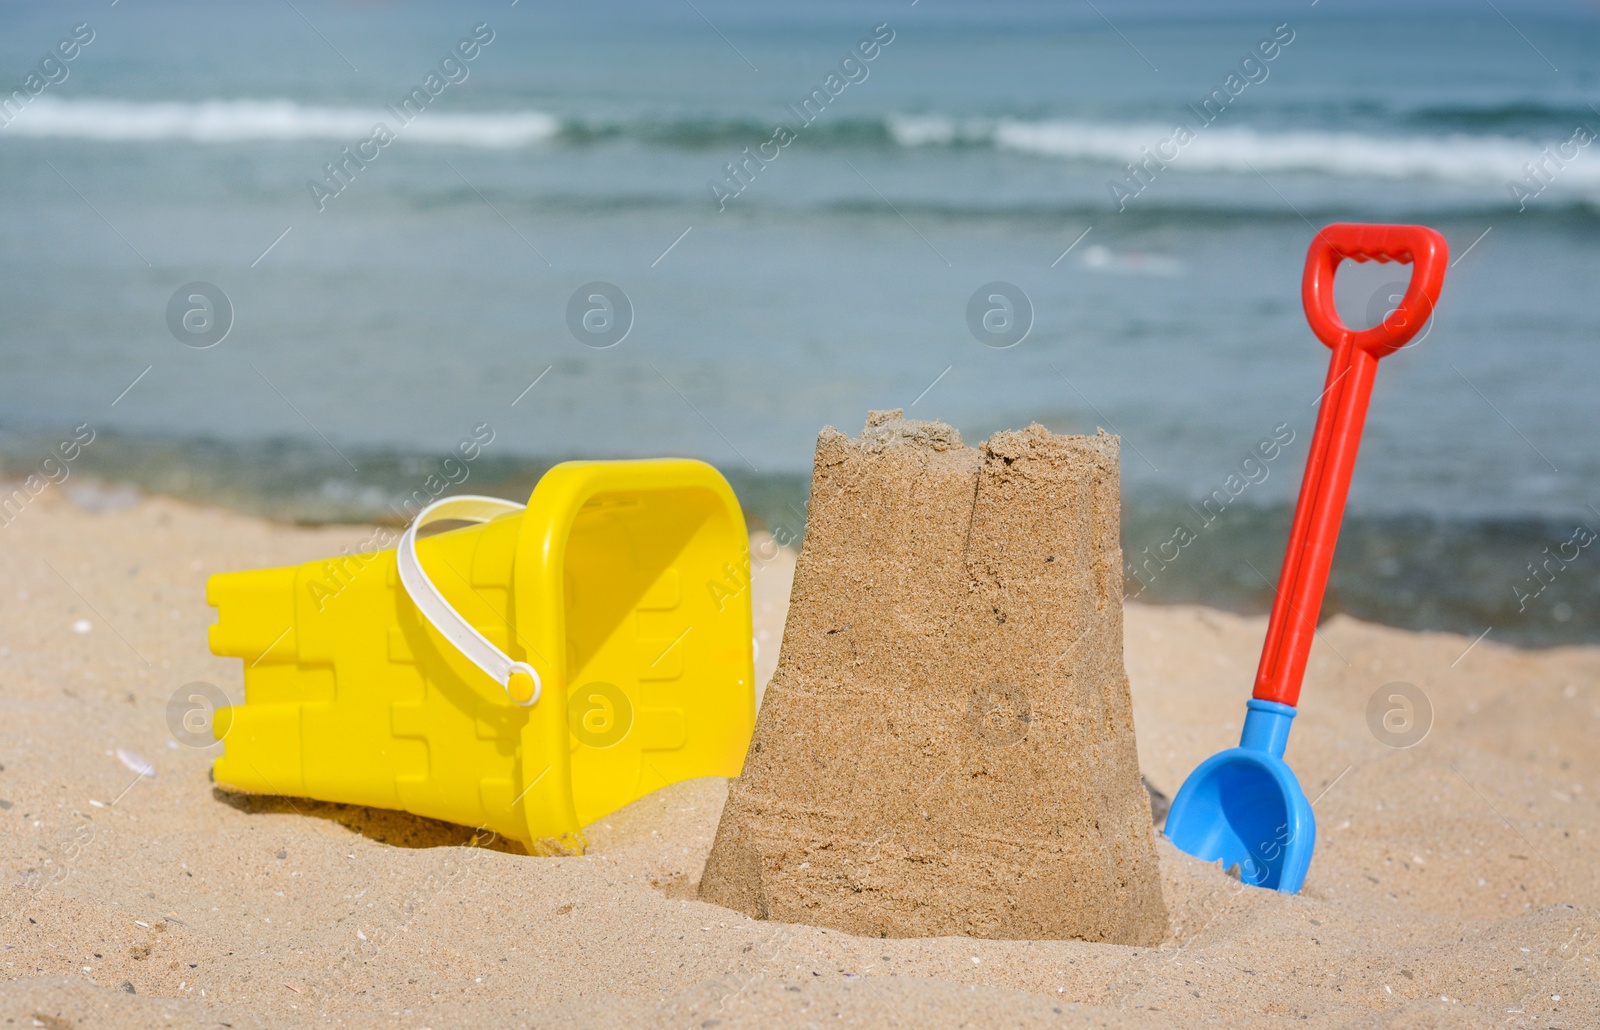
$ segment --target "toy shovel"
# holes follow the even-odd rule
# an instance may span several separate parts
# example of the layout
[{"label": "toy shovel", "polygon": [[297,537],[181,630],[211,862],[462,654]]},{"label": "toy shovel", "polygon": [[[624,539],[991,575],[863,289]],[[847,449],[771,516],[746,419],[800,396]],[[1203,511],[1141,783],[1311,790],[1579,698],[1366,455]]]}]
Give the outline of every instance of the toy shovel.
[{"label": "toy shovel", "polygon": [[[1446,271],[1448,247],[1440,233],[1422,226],[1337,223],[1325,227],[1310,244],[1302,287],[1305,315],[1316,336],[1333,351],[1263,651],[1239,746],[1211,756],[1188,777],[1173,802],[1163,831],[1179,849],[1207,861],[1221,860],[1226,868],[1238,867],[1240,882],[1293,894],[1301,889],[1316,843],[1312,805],[1283,757],[1328,578],[1378,361],[1407,344],[1432,314]],[[1399,306],[1378,326],[1353,331],[1342,324],[1333,303],[1336,267],[1345,260],[1413,263],[1411,282]]]}]

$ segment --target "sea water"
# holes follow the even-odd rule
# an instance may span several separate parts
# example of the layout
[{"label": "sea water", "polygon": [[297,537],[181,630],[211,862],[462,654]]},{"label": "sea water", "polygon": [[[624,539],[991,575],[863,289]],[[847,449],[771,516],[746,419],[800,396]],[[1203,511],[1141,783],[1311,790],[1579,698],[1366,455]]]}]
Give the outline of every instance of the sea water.
[{"label": "sea water", "polygon": [[[757,522],[799,536],[813,439],[825,423],[855,432],[869,407],[950,421],[970,439],[1029,423],[1122,436],[1127,595],[1260,610],[1270,599],[1329,355],[1305,327],[1298,288],[1313,229],[1335,220],[1426,222],[1449,238],[1454,264],[1426,337],[1381,364],[1328,610],[1539,643],[1600,634],[1600,556],[1576,542],[1600,525],[1595,284],[1600,275],[1600,25],[1554,6],[1495,10],[1248,3],[1202,18],[1183,6],[950,3],[512,4],[5,6],[0,17],[0,293],[0,460],[7,475],[26,476],[85,425],[95,434],[70,471],[303,520],[395,518],[420,491],[523,492],[544,467],[569,457],[700,456],[726,470]],[[1339,306],[1352,325],[1385,317],[1407,277],[1393,265],[1341,271]],[[475,461],[446,463],[465,439],[487,439]],[[228,322],[211,344],[206,319]]]}]

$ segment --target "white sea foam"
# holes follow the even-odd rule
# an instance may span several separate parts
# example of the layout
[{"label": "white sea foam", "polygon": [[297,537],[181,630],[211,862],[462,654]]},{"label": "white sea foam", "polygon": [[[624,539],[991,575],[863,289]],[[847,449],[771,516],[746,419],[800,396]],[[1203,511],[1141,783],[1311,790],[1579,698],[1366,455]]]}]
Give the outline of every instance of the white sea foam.
[{"label": "white sea foam", "polygon": [[[535,145],[557,136],[564,124],[556,116],[537,110],[473,113],[428,108],[406,125],[388,109],[304,104],[282,98],[150,102],[92,98],[67,99],[46,95],[32,101],[0,132],[1,136],[117,141],[180,140],[203,144],[312,140],[346,143],[369,137],[380,120],[400,137],[417,143],[503,149]],[[1275,132],[1237,125],[1213,125],[1199,130],[1168,164],[1180,171],[1238,174],[1304,172],[1344,178],[1395,180],[1409,179],[1502,184],[1526,180],[1526,165],[1565,140],[1462,134],[1387,136],[1361,133],[1302,130]],[[999,150],[1117,168],[1139,160],[1173,134],[1172,124],[1058,119],[956,118],[938,114],[890,115],[883,123],[892,142],[904,147],[989,146]],[[1589,155],[1587,148],[1555,175],[1555,189],[1590,191],[1600,188],[1600,149]]]},{"label": "white sea foam", "polygon": [[939,115],[921,115],[917,116],[890,116],[885,123],[891,139],[902,146],[949,145],[959,142],[966,143],[992,142],[994,127],[994,120],[980,119],[958,120]]},{"label": "white sea foam", "polygon": [[462,113],[427,109],[403,126],[395,115],[385,109],[304,105],[288,100],[210,100],[198,102],[138,102],[103,99],[62,99],[43,95],[22,110],[0,135],[115,141],[181,140],[205,144],[262,141],[322,140],[346,143],[371,136],[375,125],[382,121],[400,138],[425,143],[508,149],[535,144],[553,137],[562,125],[557,118],[544,112]]},{"label": "white sea foam", "polygon": [[[1546,144],[1553,149],[1565,139],[1533,141],[1501,136],[1463,134],[1389,137],[1349,132],[1288,131],[1272,132],[1240,126],[1210,126],[1200,130],[1168,165],[1186,171],[1252,174],[1256,171],[1307,172],[1348,178],[1421,179],[1483,183],[1524,180],[1527,162],[1537,162]],[[986,141],[998,149],[1081,162],[1119,166],[1144,159],[1143,147],[1151,151],[1173,134],[1173,125],[1158,123],[999,119],[988,122],[921,115],[890,117],[886,123],[890,138],[902,146],[933,146]],[[1557,174],[1557,185],[1590,189],[1600,184],[1600,154],[1584,151]]]}]

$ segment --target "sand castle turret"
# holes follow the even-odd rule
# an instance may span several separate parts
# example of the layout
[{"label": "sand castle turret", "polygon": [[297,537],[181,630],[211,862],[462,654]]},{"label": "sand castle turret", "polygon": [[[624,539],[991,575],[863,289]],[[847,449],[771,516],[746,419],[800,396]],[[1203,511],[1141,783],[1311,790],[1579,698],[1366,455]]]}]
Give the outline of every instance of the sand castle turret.
[{"label": "sand castle turret", "polygon": [[868,936],[968,935],[992,938],[1074,938],[1148,946],[1166,933],[1148,800],[1140,782],[1122,641],[1118,439],[1059,436],[1039,426],[996,434],[975,450],[943,423],[911,421],[892,411],[871,413],[859,440],[825,428],[817,446],[806,540],[798,564],[778,671],[767,691],[741,779],[734,781],[701,887],[701,897],[759,918],[816,924]]}]

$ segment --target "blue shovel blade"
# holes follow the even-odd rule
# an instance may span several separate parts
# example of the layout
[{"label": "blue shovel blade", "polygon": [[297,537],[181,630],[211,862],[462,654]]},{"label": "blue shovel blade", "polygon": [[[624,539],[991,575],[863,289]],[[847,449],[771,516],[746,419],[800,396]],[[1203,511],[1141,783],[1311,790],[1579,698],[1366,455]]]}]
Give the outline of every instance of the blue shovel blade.
[{"label": "blue shovel blade", "polygon": [[[1287,734],[1287,718],[1282,719],[1282,732],[1269,742],[1252,734],[1251,718],[1277,714],[1264,711],[1266,702],[1252,701],[1242,746],[1216,754],[1200,765],[1187,779],[1172,803],[1163,832],[1180,850],[1206,861],[1221,860],[1225,868],[1239,867],[1239,879],[1246,884],[1295,894],[1301,889],[1315,848],[1315,821],[1311,806],[1291,769],[1280,757]],[[1277,755],[1251,742],[1276,745]]]}]

